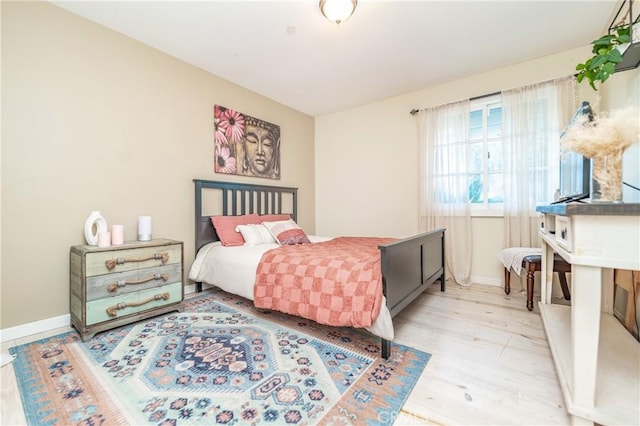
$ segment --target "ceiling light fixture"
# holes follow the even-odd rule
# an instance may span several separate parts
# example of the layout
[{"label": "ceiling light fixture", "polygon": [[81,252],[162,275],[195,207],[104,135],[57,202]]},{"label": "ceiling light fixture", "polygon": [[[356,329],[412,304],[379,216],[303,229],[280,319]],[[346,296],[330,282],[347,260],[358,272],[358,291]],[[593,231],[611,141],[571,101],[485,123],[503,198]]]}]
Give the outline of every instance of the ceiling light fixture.
[{"label": "ceiling light fixture", "polygon": [[332,22],[339,24],[346,21],[353,13],[357,5],[357,0],[320,0],[319,5],[321,11],[324,16]]}]

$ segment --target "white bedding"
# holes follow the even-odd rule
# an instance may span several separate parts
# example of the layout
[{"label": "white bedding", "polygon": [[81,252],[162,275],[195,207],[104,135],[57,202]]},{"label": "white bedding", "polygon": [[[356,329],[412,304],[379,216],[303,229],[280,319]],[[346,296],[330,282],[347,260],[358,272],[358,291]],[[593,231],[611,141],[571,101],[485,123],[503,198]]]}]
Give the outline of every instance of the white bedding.
[{"label": "white bedding", "polygon": [[[255,271],[263,253],[271,249],[279,247],[277,243],[252,246],[238,246],[228,247],[222,246],[220,242],[215,242],[206,245],[199,250],[189,272],[189,278],[194,281],[214,285],[230,293],[238,295],[253,301],[253,287],[255,280]],[[390,341],[395,337],[390,313],[384,299],[380,313],[372,326],[366,329],[375,335]],[[330,240],[331,238],[315,236],[309,236],[311,243]]]}]

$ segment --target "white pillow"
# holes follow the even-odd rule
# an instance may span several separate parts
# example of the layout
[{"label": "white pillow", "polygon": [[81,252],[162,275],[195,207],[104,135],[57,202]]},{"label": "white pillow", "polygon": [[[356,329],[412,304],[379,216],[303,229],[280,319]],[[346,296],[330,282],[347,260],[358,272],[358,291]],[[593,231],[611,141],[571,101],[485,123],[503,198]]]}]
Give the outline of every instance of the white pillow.
[{"label": "white pillow", "polygon": [[266,227],[261,224],[248,224],[246,225],[236,225],[236,232],[240,232],[245,241],[244,245],[249,246],[253,246],[261,244],[278,243],[273,237]]}]

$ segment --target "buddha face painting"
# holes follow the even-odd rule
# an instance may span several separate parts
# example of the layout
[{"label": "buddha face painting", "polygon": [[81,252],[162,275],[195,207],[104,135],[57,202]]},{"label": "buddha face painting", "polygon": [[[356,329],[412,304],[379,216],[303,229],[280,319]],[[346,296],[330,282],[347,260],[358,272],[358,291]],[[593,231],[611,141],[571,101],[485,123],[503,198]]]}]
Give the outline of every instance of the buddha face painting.
[{"label": "buddha face painting", "polygon": [[280,126],[216,105],[214,111],[215,137],[215,172],[268,178],[273,179],[280,179]]}]

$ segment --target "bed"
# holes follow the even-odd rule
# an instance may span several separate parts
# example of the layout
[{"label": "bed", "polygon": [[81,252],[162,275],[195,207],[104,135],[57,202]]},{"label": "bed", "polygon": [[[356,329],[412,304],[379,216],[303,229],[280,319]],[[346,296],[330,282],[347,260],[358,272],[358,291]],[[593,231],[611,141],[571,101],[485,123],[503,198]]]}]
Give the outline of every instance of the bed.
[{"label": "bed", "polygon": [[[251,289],[256,276],[256,266],[266,251],[279,246],[268,245],[249,247],[222,247],[211,219],[213,215],[236,216],[252,213],[277,215],[287,213],[297,222],[298,206],[298,188],[214,181],[195,179],[195,247],[196,257],[188,277],[196,282],[196,291],[201,293],[203,282],[254,301]],[[439,280],[441,291],[445,291],[444,240],[444,228],[401,239],[387,240],[383,243],[378,244],[382,297],[380,313],[368,330],[381,338],[381,356],[386,359],[390,354],[393,331],[392,319],[432,284]],[[220,267],[216,279],[208,279],[207,270],[214,259],[222,265],[228,265],[227,272],[235,271],[234,275],[220,274]],[[323,243],[334,239],[310,235],[309,239],[314,243]],[[242,251],[242,256],[238,257],[233,253]]]}]

